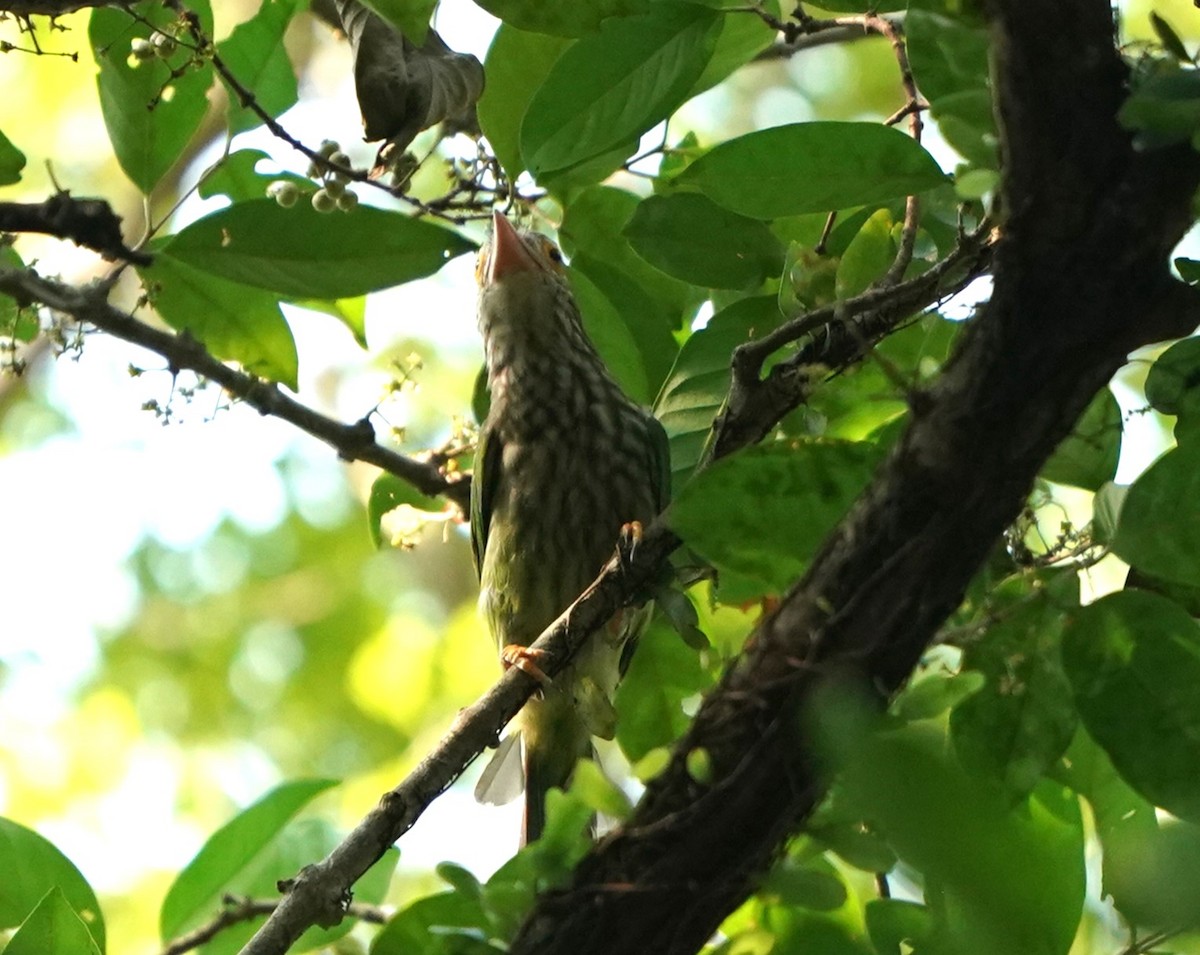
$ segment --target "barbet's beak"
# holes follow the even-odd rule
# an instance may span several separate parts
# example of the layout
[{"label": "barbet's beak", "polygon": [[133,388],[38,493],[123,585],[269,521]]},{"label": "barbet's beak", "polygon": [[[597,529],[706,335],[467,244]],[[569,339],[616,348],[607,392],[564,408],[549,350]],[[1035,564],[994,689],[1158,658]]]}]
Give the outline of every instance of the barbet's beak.
[{"label": "barbet's beak", "polygon": [[507,276],[520,271],[530,271],[538,268],[537,263],[508,219],[497,210],[493,217],[494,226],[490,252],[487,259],[484,281],[484,285],[491,285]]}]

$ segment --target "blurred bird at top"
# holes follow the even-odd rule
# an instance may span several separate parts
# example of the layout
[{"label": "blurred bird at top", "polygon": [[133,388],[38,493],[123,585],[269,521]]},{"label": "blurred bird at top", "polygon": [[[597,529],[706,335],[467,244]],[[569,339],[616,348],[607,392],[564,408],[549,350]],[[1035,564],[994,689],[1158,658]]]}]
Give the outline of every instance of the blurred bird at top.
[{"label": "blurred bird at top", "polygon": [[[478,318],[484,341],[491,407],[482,428],[472,484],[471,528],[475,559],[481,582],[480,604],[505,663],[539,675],[535,659],[525,649],[596,577],[628,525],[649,523],[667,503],[670,470],[666,434],[657,420],[624,395],[586,335],[557,247],[542,235],[518,230],[497,211],[491,240],[481,251],[476,275],[480,286]],[[623,611],[589,641],[566,668],[528,702],[517,719],[525,782],[524,843],[537,839],[545,824],[545,795],[550,788],[566,786],[578,758],[593,755],[591,737],[613,738],[614,726],[613,693],[647,612]],[[509,735],[482,776],[475,792],[483,802],[505,802],[514,795],[516,734]]]}]

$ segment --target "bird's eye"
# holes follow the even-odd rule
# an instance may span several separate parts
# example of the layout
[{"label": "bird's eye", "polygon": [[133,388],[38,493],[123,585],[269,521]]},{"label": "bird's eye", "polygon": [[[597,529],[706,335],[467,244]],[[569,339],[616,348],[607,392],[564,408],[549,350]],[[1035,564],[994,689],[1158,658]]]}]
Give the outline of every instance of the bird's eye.
[{"label": "bird's eye", "polygon": [[554,262],[558,264],[563,264],[563,257],[561,252],[554,244],[548,244],[546,251],[549,258]]}]

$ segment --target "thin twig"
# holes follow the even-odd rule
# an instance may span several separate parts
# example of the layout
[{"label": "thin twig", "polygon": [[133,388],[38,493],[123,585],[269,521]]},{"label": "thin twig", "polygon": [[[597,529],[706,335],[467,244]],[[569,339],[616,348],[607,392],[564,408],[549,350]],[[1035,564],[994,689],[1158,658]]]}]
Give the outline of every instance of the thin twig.
[{"label": "thin twig", "polygon": [[[161,955],[183,955],[204,945],[232,926],[264,916],[269,916],[278,908],[279,900],[259,900],[226,894],[222,899],[222,907],[218,915],[208,922],[194,930],[173,940],[162,950]],[[360,921],[375,924],[385,924],[390,913],[382,907],[360,903],[351,903],[346,910],[347,915]]]},{"label": "thin twig", "polygon": [[30,269],[0,268],[0,290],[23,304],[38,303],[107,332],[113,336],[148,349],[166,358],[172,371],[189,370],[211,380],[264,415],[278,417],[333,447],[342,459],[368,462],[407,482],[425,495],[446,497],[465,511],[469,503],[469,478],[443,473],[435,464],[402,455],[379,444],[368,417],[350,425],[324,415],[284,394],[277,385],[220,362],[190,335],[160,330],[107,303],[109,284],[93,285],[80,289],[40,277]]}]

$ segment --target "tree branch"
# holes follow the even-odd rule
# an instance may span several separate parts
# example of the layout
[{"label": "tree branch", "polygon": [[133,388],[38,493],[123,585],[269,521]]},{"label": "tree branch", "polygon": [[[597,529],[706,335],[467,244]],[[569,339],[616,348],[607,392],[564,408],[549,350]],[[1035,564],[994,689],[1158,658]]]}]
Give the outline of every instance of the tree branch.
[{"label": "tree branch", "polygon": [[121,218],[115,214],[107,201],[99,199],[76,199],[64,190],[39,203],[0,202],[0,232],[36,232],[67,239],[98,252],[107,260],[122,259],[136,264],[147,265],[153,260],[148,254],[128,248],[124,243],[120,228]]},{"label": "tree branch", "polygon": [[283,393],[277,385],[231,367],[212,356],[199,341],[186,334],[160,330],[115,307],[107,302],[108,286],[99,283],[80,289],[37,276],[32,270],[0,267],[0,292],[7,293],[23,305],[38,303],[165,357],[172,371],[190,370],[217,383],[229,393],[264,414],[280,418],[333,447],[344,460],[370,463],[413,485],[422,494],[447,497],[465,511],[469,505],[469,478],[444,473],[433,463],[408,457],[379,445],[368,417],[350,425],[321,414]]}]

